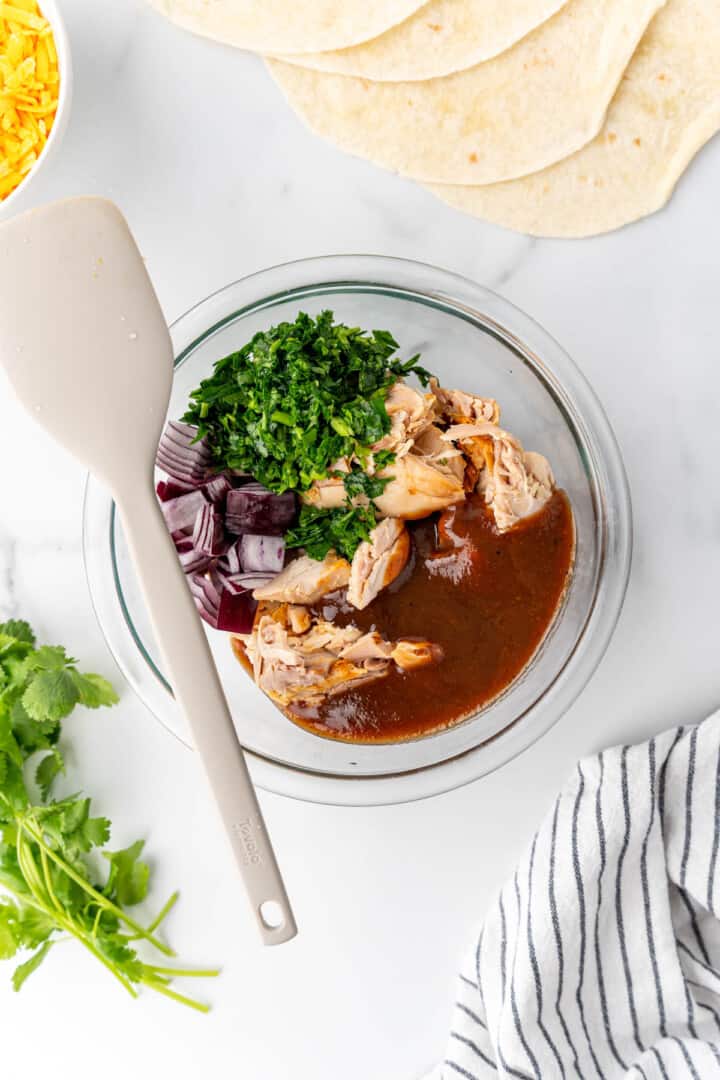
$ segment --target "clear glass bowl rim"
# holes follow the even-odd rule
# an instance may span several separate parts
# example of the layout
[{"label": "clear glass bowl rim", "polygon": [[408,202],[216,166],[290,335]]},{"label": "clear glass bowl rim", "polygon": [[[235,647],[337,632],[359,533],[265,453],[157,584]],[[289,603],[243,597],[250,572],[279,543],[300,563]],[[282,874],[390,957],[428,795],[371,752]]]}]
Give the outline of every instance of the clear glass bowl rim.
[{"label": "clear glass bowl rim", "polygon": [[[207,337],[245,313],[270,308],[286,300],[345,291],[378,292],[436,306],[450,305],[457,316],[480,322],[490,332],[531,360],[553,385],[555,395],[569,414],[592,458],[601,497],[602,551],[601,569],[593,606],[574,650],[562,671],[527,713],[491,741],[448,759],[412,772],[374,777],[344,777],[310,772],[245,751],[255,783],[264,789],[302,800],[341,805],[379,805],[417,800],[460,787],[501,767],[536,742],[560,719],[584,688],[603,657],[622,609],[632,559],[632,514],[629,487],[619,447],[603,409],[587,380],[562,347],[534,320],[497,293],[462,276],[424,263],[377,255],[331,255],[303,259],[277,265],[242,278],[213,292],[174,321],[170,326],[177,366]],[[186,742],[144,694],[142,680],[134,678],[122,656],[128,637],[147,663],[146,653],[125,621],[125,640],[106,624],[98,591],[107,587],[89,548],[93,494],[98,484],[88,476],[83,514],[83,554],[92,603],[106,641],[119,667],[141,700],[171,734]],[[123,603],[114,588],[118,609]]]}]

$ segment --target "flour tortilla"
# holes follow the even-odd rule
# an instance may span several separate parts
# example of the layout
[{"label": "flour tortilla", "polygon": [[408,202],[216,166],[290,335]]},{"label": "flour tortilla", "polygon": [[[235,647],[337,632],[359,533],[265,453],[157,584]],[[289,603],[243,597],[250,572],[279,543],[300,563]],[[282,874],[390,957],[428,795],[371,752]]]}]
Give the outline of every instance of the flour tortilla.
[{"label": "flour tortilla", "polygon": [[416,81],[444,76],[461,71],[497,56],[515,44],[557,12],[568,0],[429,0],[420,10],[397,26],[365,44],[337,51],[306,54],[279,58],[315,70],[360,77],[378,81]]},{"label": "flour tortilla", "polygon": [[671,0],[654,20],[631,63],[608,112],[607,121],[599,136],[576,154],[532,176],[487,187],[459,187],[439,186],[431,188],[440,198],[459,209],[513,229],[538,236],[581,237],[607,232],[657,211],[667,202],[678,180],[696,153],[720,128],[720,0]]},{"label": "flour tortilla", "polygon": [[425,183],[490,184],[535,172],[578,150],[598,134],[613,93],[652,15],[662,6],[665,0],[571,0],[559,13],[501,56],[463,72],[424,82],[380,83],[312,71],[269,59],[268,65],[292,106],[313,130],[345,150]]},{"label": "flour tortilla", "polygon": [[179,26],[196,33],[228,44],[265,53],[294,53],[341,49],[361,43],[379,35],[410,16],[421,7],[424,0],[148,0],[152,5]]}]

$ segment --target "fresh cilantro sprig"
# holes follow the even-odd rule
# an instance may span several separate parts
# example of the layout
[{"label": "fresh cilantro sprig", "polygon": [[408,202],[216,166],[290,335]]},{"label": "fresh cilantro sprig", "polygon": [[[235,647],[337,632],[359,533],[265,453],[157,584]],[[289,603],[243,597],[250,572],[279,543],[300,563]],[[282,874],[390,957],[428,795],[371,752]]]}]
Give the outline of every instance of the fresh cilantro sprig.
[{"label": "fresh cilantro sprig", "polygon": [[[384,403],[392,383],[412,373],[425,384],[430,376],[415,356],[405,362],[394,357],[399,345],[387,330],[366,331],[335,322],[331,311],[324,311],[315,318],[301,312],[293,324],[286,322],[256,334],[246,346],[216,362],[213,373],[191,394],[191,402],[183,420],[198,427],[200,436],[206,436],[216,467],[248,473],[273,492],[306,491],[314,482],[330,475],[333,465],[344,457],[357,465],[345,480],[349,508],[339,516],[335,511],[298,522],[299,536],[312,523],[314,534],[323,529],[326,539],[340,528],[345,537],[345,553],[352,558],[351,535],[363,536],[369,517],[366,507],[355,507],[351,500],[359,493],[371,498],[382,492],[385,482],[364,472],[372,446],[391,430],[391,420]],[[392,455],[384,454],[384,465],[389,463]]]},{"label": "fresh cilantro sprig", "polygon": [[[29,951],[31,955],[17,966],[11,981],[17,991],[40,965],[61,934],[78,939],[134,997],[140,984],[203,1012],[206,1006],[172,989],[172,977],[218,974],[158,964],[141,958],[136,943],[143,942],[167,958],[175,954],[155,933],[178,897],[174,893],[151,924],[145,927],[127,911],[147,897],[150,868],[141,860],[142,840],[118,852],[105,849],[111,833],[107,818],[91,816],[91,799],[77,795],[49,801],[52,786],[66,766],[59,745],[62,721],[79,704],[91,708],[113,705],[118,699],[111,685],[99,675],[81,673],[61,646],[36,646],[35,636],[26,621],[12,620],[0,624],[0,884],[6,893],[0,896],[0,959],[10,959]],[[107,872],[102,876],[92,863],[98,852],[108,862]],[[40,799],[33,797],[32,773]]]}]

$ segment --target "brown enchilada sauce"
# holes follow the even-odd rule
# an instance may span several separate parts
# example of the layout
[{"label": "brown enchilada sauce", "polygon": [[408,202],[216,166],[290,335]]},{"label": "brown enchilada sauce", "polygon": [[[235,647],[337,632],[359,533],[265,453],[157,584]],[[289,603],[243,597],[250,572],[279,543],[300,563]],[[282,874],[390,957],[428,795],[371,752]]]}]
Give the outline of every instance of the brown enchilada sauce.
[{"label": "brown enchilada sauce", "polygon": [[316,615],[343,625],[350,623],[364,630],[378,629],[387,639],[420,638],[441,645],[445,658],[437,664],[403,674],[393,665],[388,676],[328,698],[314,707],[293,706],[287,715],[307,729],[325,737],[358,742],[389,742],[421,736],[455,723],[492,701],[523,671],[544,638],[566,589],[574,553],[574,524],[566,494],[557,490],[540,512],[500,535],[481,497],[476,495],[438,516],[408,523],[412,539],[411,557],[403,573],[362,612],[348,606],[342,592],[326,596],[312,608]]}]

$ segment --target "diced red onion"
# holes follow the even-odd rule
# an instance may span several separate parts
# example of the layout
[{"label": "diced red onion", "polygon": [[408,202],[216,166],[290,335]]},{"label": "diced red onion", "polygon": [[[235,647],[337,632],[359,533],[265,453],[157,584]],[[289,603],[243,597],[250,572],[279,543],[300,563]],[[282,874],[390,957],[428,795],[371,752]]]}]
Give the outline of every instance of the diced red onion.
[{"label": "diced red onion", "polygon": [[224,585],[227,590],[237,594],[243,590],[252,592],[255,589],[260,588],[272,581],[276,574],[250,573],[242,573],[242,574],[227,576],[224,580]]},{"label": "diced red onion", "polygon": [[190,488],[195,488],[204,484],[208,476],[208,468],[194,468],[185,462],[163,452],[159,452],[156,458],[156,465],[164,471],[174,480]]},{"label": "diced red onion", "polygon": [[233,595],[228,591],[223,591],[217,618],[217,629],[223,631],[239,634],[248,634],[252,632],[253,625],[257,604],[251,592],[247,592],[237,595]]},{"label": "diced red onion", "polygon": [[193,574],[187,580],[201,617],[213,628],[227,632],[247,634],[251,632],[257,605],[251,592],[245,591],[235,595],[225,589],[221,594],[207,575]]},{"label": "diced red onion", "polygon": [[167,424],[159,444],[156,461],[159,467],[163,469],[173,478],[189,484],[202,483],[207,477],[211,461],[210,450],[205,438],[197,440],[197,428],[175,421],[171,421]]},{"label": "diced red onion", "polygon": [[219,595],[215,590],[209,591],[207,577],[201,573],[193,573],[188,576],[188,584],[201,617],[213,627],[217,629],[217,621],[220,599]]},{"label": "diced red onion", "polygon": [[205,571],[209,566],[211,561],[210,557],[199,552],[192,548],[187,551],[179,553],[179,560],[185,573],[189,575],[196,572]]},{"label": "diced red onion", "polygon": [[198,439],[198,427],[176,420],[170,420],[167,424],[163,435],[163,439],[176,445],[185,448],[193,446],[198,454],[209,459],[211,455],[206,439],[202,438]]},{"label": "diced red onion", "polygon": [[295,496],[291,491],[280,495],[271,492],[259,485],[253,484],[246,484],[227,493],[225,525],[229,531],[240,534],[250,533],[254,534],[275,535],[282,534],[294,519],[296,511]]},{"label": "diced red onion", "polygon": [[187,528],[193,528],[199,511],[207,504],[207,498],[202,490],[197,489],[169,500],[160,505],[168,528],[171,533]]},{"label": "diced red onion", "polygon": [[161,502],[166,502],[171,499],[190,492],[194,489],[191,485],[180,482],[176,480],[169,480],[165,481],[159,481],[156,487],[157,495]]},{"label": "diced red onion", "polygon": [[188,535],[184,532],[181,533],[173,534],[173,538],[176,550],[179,554],[183,554],[193,550],[193,543],[192,536]]},{"label": "diced red onion", "polygon": [[256,534],[245,534],[239,541],[239,556],[243,572],[263,571],[273,573],[277,573],[283,568],[285,552],[285,544],[282,537]]},{"label": "diced red onion", "polygon": [[217,556],[223,553],[226,548],[224,527],[221,512],[211,503],[205,503],[198,511],[193,530],[192,539],[193,545],[198,552],[210,556]]},{"label": "diced red onion", "polygon": [[225,553],[218,562],[218,567],[225,575],[236,574],[242,572],[239,549],[241,541],[235,541]]},{"label": "diced red onion", "polygon": [[232,486],[226,474],[220,473],[204,484],[204,491],[211,502],[220,504],[224,503],[227,493],[232,490]]}]

